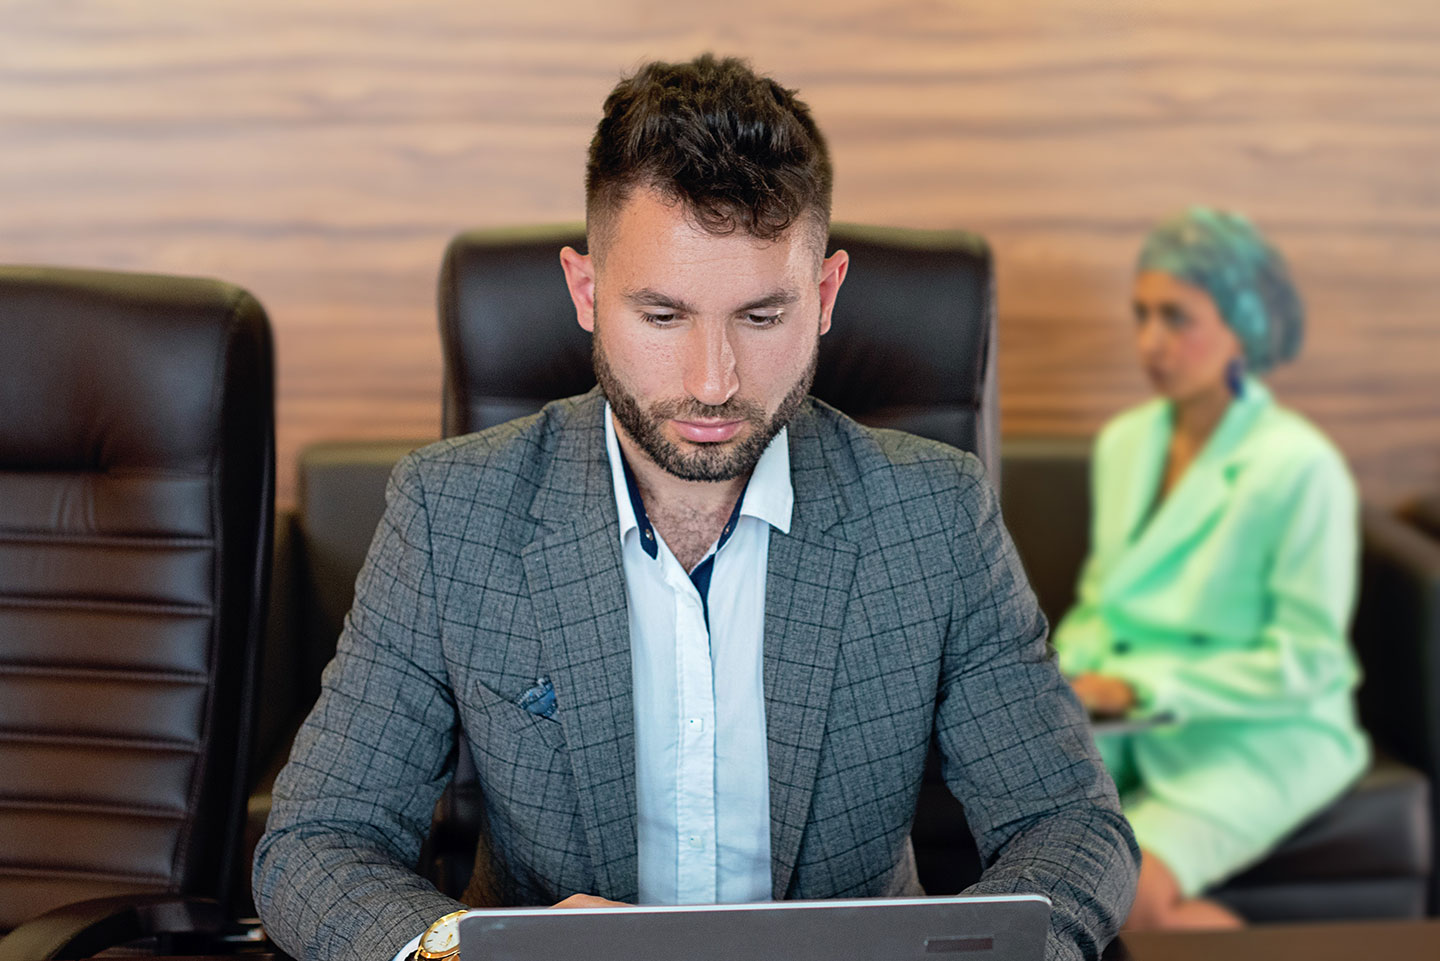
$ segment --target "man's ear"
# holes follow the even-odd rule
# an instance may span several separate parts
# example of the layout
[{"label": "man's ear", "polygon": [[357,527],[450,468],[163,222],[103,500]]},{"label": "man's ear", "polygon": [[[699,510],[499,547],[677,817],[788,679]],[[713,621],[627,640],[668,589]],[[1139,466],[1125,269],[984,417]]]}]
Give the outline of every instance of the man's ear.
[{"label": "man's ear", "polygon": [[561,265],[565,275],[566,283],[577,313],[577,321],[584,330],[593,333],[595,312],[595,273],[593,260],[590,255],[578,253],[573,247],[565,246],[560,252]]},{"label": "man's ear", "polygon": [[821,267],[819,288],[821,304],[820,327],[820,335],[826,334],[830,328],[832,313],[838,292],[848,270],[849,257],[847,251],[839,250],[823,261]]}]

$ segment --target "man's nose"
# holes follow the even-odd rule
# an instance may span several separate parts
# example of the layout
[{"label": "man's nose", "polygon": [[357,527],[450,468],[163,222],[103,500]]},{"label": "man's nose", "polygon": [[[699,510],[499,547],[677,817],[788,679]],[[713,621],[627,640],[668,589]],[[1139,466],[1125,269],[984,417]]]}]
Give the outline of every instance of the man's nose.
[{"label": "man's nose", "polygon": [[717,406],[726,402],[735,394],[739,386],[734,353],[727,324],[696,323],[692,328],[687,339],[684,378],[684,387],[691,397],[708,406]]}]

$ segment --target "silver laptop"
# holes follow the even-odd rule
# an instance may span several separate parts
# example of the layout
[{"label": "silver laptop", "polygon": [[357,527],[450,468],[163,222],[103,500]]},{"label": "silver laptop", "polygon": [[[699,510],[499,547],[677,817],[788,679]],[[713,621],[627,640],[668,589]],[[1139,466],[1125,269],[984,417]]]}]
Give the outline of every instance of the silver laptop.
[{"label": "silver laptop", "polygon": [[1008,895],[769,902],[736,905],[475,909],[459,922],[461,957],[491,961],[896,961],[961,956],[982,961],[1043,961],[1051,903],[1042,895]]}]

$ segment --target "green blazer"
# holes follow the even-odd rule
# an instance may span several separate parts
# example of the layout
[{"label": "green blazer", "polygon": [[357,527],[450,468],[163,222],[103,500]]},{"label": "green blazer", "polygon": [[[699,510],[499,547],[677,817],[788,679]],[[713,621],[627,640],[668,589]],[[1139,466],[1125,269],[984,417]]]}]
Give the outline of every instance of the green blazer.
[{"label": "green blazer", "polygon": [[[1169,715],[1177,722],[1134,735],[1134,760],[1145,786],[1245,827],[1248,833],[1280,833],[1336,796],[1366,766],[1368,745],[1354,718],[1352,693],[1359,674],[1346,637],[1356,591],[1358,517],[1356,490],[1341,455],[1308,420],[1275,404],[1263,383],[1250,378],[1193,464],[1152,513],[1172,430],[1170,403],[1158,399],[1120,414],[1098,436],[1093,457],[1091,550],[1080,577],[1077,605],[1060,622],[1053,637],[1066,675],[1092,671],[1125,679],[1137,692],[1137,716]],[[1246,798],[1283,799],[1285,812],[1247,810]],[[1230,741],[1230,750],[1215,751],[1219,741]]]}]

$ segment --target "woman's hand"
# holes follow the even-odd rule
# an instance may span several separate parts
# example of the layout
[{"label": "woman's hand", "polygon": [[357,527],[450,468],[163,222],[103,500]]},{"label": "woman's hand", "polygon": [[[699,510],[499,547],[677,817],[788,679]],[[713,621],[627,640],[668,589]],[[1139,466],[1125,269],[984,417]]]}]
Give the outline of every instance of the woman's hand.
[{"label": "woman's hand", "polygon": [[1099,717],[1111,717],[1123,715],[1136,706],[1136,698],[1134,690],[1128,683],[1118,678],[1088,671],[1075,677],[1069,681],[1076,695],[1089,714]]}]

